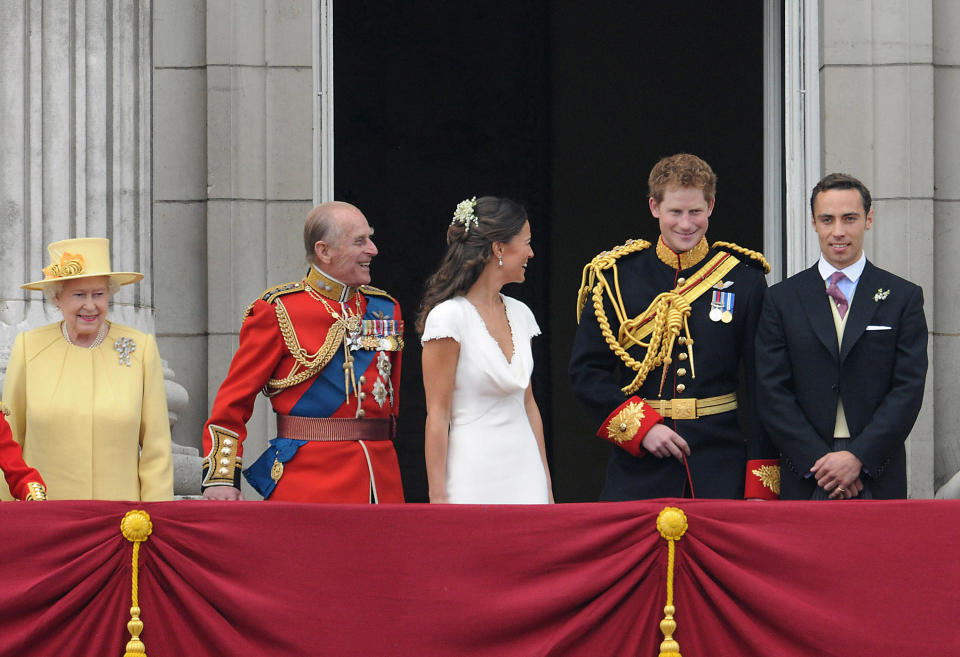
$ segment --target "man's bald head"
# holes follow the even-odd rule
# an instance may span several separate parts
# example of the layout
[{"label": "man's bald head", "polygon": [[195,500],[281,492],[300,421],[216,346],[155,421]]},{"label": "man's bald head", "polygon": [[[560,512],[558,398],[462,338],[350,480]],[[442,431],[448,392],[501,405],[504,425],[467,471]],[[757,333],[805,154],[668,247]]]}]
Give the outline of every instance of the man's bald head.
[{"label": "man's bald head", "polygon": [[312,264],[316,264],[316,242],[321,241],[329,245],[335,245],[343,235],[344,220],[355,214],[361,214],[358,208],[349,203],[338,201],[330,201],[314,207],[306,217],[304,229],[304,243],[307,261]]}]

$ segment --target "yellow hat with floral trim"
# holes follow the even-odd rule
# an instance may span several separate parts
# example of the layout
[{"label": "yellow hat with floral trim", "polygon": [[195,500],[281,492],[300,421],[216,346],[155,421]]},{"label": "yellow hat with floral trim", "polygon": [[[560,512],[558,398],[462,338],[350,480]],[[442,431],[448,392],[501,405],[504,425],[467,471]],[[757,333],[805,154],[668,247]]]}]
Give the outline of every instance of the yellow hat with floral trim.
[{"label": "yellow hat with floral trim", "polygon": [[48,285],[68,280],[101,276],[111,277],[119,286],[134,283],[143,278],[143,274],[135,272],[112,272],[110,262],[110,244],[107,238],[76,238],[54,242],[49,245],[50,265],[42,269],[44,276],[42,280],[21,285],[23,289],[42,290]]}]

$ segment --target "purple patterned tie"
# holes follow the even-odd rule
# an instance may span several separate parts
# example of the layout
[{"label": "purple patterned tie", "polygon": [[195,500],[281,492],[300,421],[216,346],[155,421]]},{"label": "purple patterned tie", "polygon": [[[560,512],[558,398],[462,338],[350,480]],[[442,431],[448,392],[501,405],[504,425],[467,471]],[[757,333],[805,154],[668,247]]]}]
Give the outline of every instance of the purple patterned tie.
[{"label": "purple patterned tie", "polygon": [[827,293],[836,303],[839,316],[843,318],[848,308],[848,301],[846,297],[840,289],[837,284],[847,276],[842,272],[836,270],[829,278],[829,284],[827,288]]}]

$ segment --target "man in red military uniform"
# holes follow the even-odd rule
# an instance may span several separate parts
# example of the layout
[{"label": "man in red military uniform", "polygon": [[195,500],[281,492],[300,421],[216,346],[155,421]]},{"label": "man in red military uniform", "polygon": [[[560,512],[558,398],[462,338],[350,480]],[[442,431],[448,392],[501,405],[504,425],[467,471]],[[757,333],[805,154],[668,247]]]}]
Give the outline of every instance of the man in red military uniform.
[{"label": "man in red military uniform", "polygon": [[277,413],[277,437],[270,441],[268,449],[243,472],[250,484],[267,499],[332,503],[404,502],[398,462],[392,441],[397,417],[403,326],[399,304],[385,292],[370,286],[370,262],[378,251],[371,238],[374,234],[362,212],[348,203],[332,202],[319,205],[308,214],[303,235],[310,268],[303,280],[272,287],[246,309],[238,347],[204,429],[203,487],[205,499],[242,499],[239,478],[243,462],[243,442],[257,393],[262,390]]}]

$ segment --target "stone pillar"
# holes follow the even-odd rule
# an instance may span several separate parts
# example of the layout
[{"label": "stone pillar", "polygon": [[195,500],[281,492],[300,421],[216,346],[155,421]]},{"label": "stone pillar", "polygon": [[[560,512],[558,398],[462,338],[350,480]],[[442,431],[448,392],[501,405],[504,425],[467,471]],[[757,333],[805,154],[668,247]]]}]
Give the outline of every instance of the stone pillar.
[{"label": "stone pillar", "polygon": [[46,244],[63,238],[101,236],[111,238],[113,268],[145,272],[146,282],[123,288],[114,296],[111,318],[152,333],[151,150],[151,0],[74,0],[70,2],[10,1],[0,3],[0,229],[5,253],[0,263],[0,366],[5,369],[15,333],[61,319],[55,308],[44,307],[41,293],[20,291],[19,284],[42,277],[41,268],[47,264]]},{"label": "stone pillar", "polygon": [[[313,204],[313,149],[312,145],[313,105],[312,37],[313,3],[309,0],[250,0],[243,2],[208,0],[206,45],[207,161],[207,212],[206,237],[208,345],[208,405],[212,403],[237,345],[243,310],[268,287],[302,277],[306,270],[302,234],[304,218]],[[269,402],[260,396],[248,428],[244,451],[247,464],[264,451],[268,437],[275,435]]]},{"label": "stone pillar", "polygon": [[154,269],[157,345],[179,381],[189,392],[190,404],[179,413],[179,418],[172,430],[175,441],[199,450],[201,426],[207,415],[207,376],[206,195],[207,191],[206,90],[206,0],[179,0],[155,3],[153,25],[153,133]]},{"label": "stone pillar", "polygon": [[960,111],[960,43],[956,38],[960,25],[960,4],[952,0],[934,0],[933,5],[934,117],[934,185],[933,202],[935,221],[934,243],[936,284],[934,295],[938,311],[934,322],[934,353],[938,363],[932,393],[937,409],[934,422],[935,448],[935,485],[939,495],[960,498],[960,405],[956,401],[960,393],[960,305],[956,301],[960,272],[957,255],[960,251]]},{"label": "stone pillar", "polygon": [[[860,178],[874,193],[875,222],[864,243],[867,255],[874,263],[923,286],[928,326],[933,329],[939,319],[937,311],[957,304],[951,299],[939,305],[934,282],[934,88],[932,0],[897,3],[866,0],[823,0],[821,20],[821,111],[824,172],[842,171]],[[934,411],[941,413],[934,386],[941,363],[935,341],[930,342],[931,357],[924,405],[907,445],[909,497],[928,498],[934,494]],[[943,265],[956,270],[951,256],[943,259]],[[945,45],[951,38],[951,32],[944,32]]]}]

